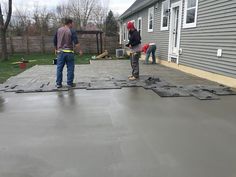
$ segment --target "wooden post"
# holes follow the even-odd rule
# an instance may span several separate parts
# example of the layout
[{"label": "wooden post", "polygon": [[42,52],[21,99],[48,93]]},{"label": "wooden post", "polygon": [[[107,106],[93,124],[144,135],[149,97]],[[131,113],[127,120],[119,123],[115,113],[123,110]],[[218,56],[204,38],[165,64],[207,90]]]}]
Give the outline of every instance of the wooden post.
[{"label": "wooden post", "polygon": [[10,40],[11,54],[14,54],[14,48],[12,36],[10,34],[9,40]]},{"label": "wooden post", "polygon": [[98,33],[96,33],[96,37],[97,47],[97,54],[99,54],[99,44],[98,37]]},{"label": "wooden post", "polygon": [[31,54],[30,53],[29,44],[29,35],[27,31],[26,38],[26,43],[27,51],[27,55]]},{"label": "wooden post", "polygon": [[42,33],[41,40],[41,46],[42,48],[41,47],[42,51],[43,55],[45,52],[45,44],[44,35]]},{"label": "wooden post", "polygon": [[101,49],[101,53],[103,53],[103,45],[102,36],[102,32],[100,32],[100,41]]}]

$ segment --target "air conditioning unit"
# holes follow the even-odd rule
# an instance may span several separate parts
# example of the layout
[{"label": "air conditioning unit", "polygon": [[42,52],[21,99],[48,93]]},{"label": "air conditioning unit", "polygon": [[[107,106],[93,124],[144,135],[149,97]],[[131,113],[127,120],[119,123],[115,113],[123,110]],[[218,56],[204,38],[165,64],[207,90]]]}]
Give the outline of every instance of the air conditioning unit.
[{"label": "air conditioning unit", "polygon": [[116,58],[124,58],[125,56],[125,49],[116,49]]}]

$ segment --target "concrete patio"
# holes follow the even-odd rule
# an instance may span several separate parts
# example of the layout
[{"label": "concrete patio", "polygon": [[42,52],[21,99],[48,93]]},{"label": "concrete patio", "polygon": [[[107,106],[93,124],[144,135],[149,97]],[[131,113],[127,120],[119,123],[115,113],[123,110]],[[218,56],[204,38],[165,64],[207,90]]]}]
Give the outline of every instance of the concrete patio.
[{"label": "concrete patio", "polygon": [[[35,93],[19,94],[8,92],[0,92],[0,177],[119,177],[236,177],[236,172],[236,111],[235,107],[236,96],[222,96],[220,100],[202,101],[192,97],[168,98],[162,98],[150,90],[135,87],[112,90],[74,90],[45,93]],[[76,82],[85,81],[92,78],[125,77],[129,76],[130,67],[128,61],[101,61],[86,65],[76,66]],[[141,75],[155,75],[173,84],[188,85],[194,84],[207,85],[219,85],[212,82],[158,65],[141,65]],[[54,83],[55,66],[37,66],[7,81],[23,84],[39,80]]]},{"label": "concrete patio", "polygon": [[[75,68],[75,82],[86,81],[90,80],[91,78],[98,79],[102,79],[111,77],[120,78],[127,78],[130,74],[131,69],[129,60],[91,60],[91,64],[87,65],[77,65]],[[140,75],[144,75],[157,76],[174,84],[184,85],[197,84],[201,84],[216,85],[216,83],[191,75],[186,74],[180,71],[169,68],[159,65],[144,65],[140,60]],[[55,66],[38,65],[16,76],[9,79],[6,83],[15,84],[26,85],[30,83],[34,83],[38,81],[43,82],[49,82],[55,85]],[[64,81],[66,78],[66,66],[64,71]]]},{"label": "concrete patio", "polygon": [[[226,95],[236,95],[236,93],[231,88],[203,79],[172,69],[158,65],[141,65],[141,74],[139,79],[134,81],[129,81],[127,77],[130,72],[129,60],[101,60],[99,61],[91,61],[91,65],[81,65],[76,67],[75,76],[76,87],[72,89],[102,90],[109,89],[120,89],[128,87],[140,87],[154,91],[158,95],[162,97],[188,97],[193,96],[201,100],[211,100],[220,99],[219,96]],[[0,85],[0,91],[22,93],[46,92],[69,91],[65,83],[63,89],[57,89],[55,86],[55,66],[36,66],[17,76],[11,78],[5,83]],[[65,71],[63,75],[67,75]]]}]

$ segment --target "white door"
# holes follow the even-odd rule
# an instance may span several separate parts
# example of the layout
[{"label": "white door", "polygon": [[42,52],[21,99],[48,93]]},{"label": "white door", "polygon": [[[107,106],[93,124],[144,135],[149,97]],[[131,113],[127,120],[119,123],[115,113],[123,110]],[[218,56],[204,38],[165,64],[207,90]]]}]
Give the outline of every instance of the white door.
[{"label": "white door", "polygon": [[179,56],[180,42],[181,25],[182,9],[182,3],[180,2],[178,2],[171,5],[171,11],[170,28],[169,51],[169,61],[171,61],[177,63],[178,63]]}]

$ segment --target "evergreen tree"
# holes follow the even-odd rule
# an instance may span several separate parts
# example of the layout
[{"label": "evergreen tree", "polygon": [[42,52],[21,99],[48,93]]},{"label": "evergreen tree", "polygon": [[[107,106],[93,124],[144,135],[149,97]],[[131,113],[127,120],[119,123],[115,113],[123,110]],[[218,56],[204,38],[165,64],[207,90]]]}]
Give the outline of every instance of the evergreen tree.
[{"label": "evergreen tree", "polygon": [[114,16],[112,11],[110,10],[107,17],[106,16],[105,27],[105,31],[107,36],[113,36],[118,34],[118,25],[117,21]]}]

